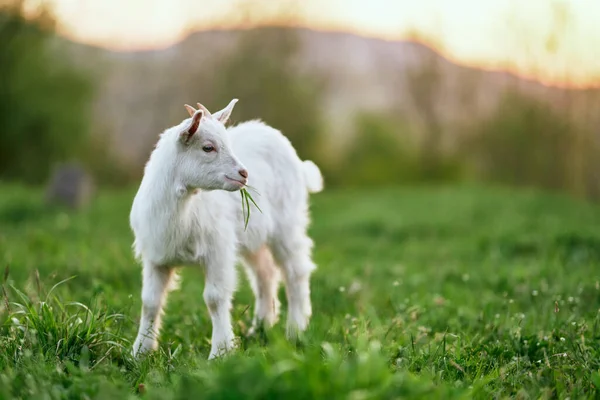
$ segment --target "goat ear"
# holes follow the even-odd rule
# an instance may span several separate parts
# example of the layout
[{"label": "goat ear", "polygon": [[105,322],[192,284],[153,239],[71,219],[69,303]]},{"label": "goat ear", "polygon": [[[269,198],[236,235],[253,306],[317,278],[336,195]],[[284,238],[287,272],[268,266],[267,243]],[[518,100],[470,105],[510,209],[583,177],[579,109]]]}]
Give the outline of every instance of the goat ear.
[{"label": "goat ear", "polygon": [[233,99],[225,108],[213,114],[213,117],[218,120],[222,123],[225,124],[228,120],[232,112],[235,105],[238,101],[238,99]]},{"label": "goat ear", "polygon": [[180,138],[183,142],[187,144],[198,130],[201,119],[204,113],[202,110],[196,110],[192,116],[192,120],[188,128],[180,133]]},{"label": "goat ear", "polygon": [[184,105],[184,106],[188,112],[191,118],[194,115],[197,110],[195,109],[191,106],[187,104]]}]

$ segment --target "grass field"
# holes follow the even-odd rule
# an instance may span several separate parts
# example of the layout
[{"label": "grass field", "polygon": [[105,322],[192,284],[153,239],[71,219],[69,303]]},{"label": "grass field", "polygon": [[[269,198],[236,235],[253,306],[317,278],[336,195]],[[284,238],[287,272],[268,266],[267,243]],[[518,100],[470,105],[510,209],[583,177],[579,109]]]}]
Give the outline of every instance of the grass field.
[{"label": "grass field", "polygon": [[[40,191],[5,185],[0,186],[0,263],[10,269],[2,282],[5,293],[0,310],[0,398],[136,398],[295,398],[362,399],[385,398],[592,398],[598,396],[600,385],[600,207],[554,195],[494,188],[422,188],[327,192],[314,196],[311,234],[316,243],[315,258],[319,266],[312,281],[313,318],[309,330],[299,344],[285,341],[283,323],[255,338],[244,337],[251,320],[253,297],[242,273],[233,313],[236,334],[242,338],[239,351],[221,360],[207,362],[211,324],[202,298],[203,278],[200,270],[184,269],[182,289],[170,295],[159,352],[139,363],[128,356],[140,311],[140,267],[133,262],[128,214],[133,192],[103,194],[89,210],[75,216],[42,207]],[[285,317],[285,295],[281,297]]]}]

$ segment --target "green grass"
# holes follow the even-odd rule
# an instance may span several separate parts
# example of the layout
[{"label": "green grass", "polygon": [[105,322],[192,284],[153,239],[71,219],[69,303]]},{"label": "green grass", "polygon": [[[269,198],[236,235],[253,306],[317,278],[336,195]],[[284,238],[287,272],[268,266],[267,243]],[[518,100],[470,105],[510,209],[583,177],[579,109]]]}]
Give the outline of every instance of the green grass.
[{"label": "green grass", "polygon": [[[233,312],[236,333],[242,337],[239,351],[221,360],[206,362],[210,347],[210,320],[202,299],[203,276],[200,270],[184,269],[182,289],[170,295],[159,352],[138,363],[128,355],[140,312],[141,269],[132,260],[128,213],[133,192],[103,194],[90,209],[77,215],[42,207],[40,191],[4,184],[0,189],[0,271],[9,265],[0,314],[0,398],[184,398],[325,398],[334,399],[411,398],[596,398],[600,384],[600,207],[559,196],[494,188],[422,188],[323,193],[313,197],[311,235],[316,242],[315,257],[319,267],[312,280],[313,320],[301,343],[288,343],[284,338],[284,323],[256,338],[244,337],[251,321],[253,298],[242,274]],[[280,291],[285,321],[285,295]]]},{"label": "green grass", "polygon": [[[259,205],[255,201],[251,195],[245,187],[240,190],[241,200],[242,211],[244,222],[244,229],[245,231],[249,222],[251,208],[250,203],[254,205],[259,212],[262,212]],[[248,187],[252,190],[253,188]]]}]

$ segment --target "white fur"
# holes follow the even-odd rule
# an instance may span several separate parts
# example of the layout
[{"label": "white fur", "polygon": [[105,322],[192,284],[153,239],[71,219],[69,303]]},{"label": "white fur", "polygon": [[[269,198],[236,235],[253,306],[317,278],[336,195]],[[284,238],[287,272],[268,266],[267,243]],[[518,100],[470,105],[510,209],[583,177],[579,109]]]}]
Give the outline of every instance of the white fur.
[{"label": "white fur", "polygon": [[[235,99],[224,109],[212,115],[201,104],[199,110],[186,106],[193,116],[163,133],[145,168],[144,176],[132,206],[130,221],[135,237],[134,247],[136,256],[143,264],[142,314],[139,330],[133,349],[134,355],[156,349],[162,313],[167,291],[174,285],[173,267],[184,265],[205,266],[206,282],[203,297],[212,319],[212,343],[209,359],[235,347],[230,315],[231,302],[236,286],[236,261],[242,261],[256,297],[253,331],[260,322],[268,326],[277,322],[279,307],[277,291],[280,280],[280,272],[285,283],[288,302],[287,333],[291,336],[307,328],[311,314],[309,278],[316,267],[311,258],[312,240],[307,236],[309,192],[319,192],[323,186],[321,174],[315,163],[300,160],[290,142],[278,131],[258,121],[249,121],[226,130],[224,126],[235,104]],[[239,190],[244,180],[239,171],[245,168],[248,172],[249,191],[263,212],[251,205],[249,224],[245,231]],[[206,153],[201,147],[212,144],[218,151]],[[195,118],[200,120],[198,130],[189,134]],[[227,179],[224,175],[240,180],[240,184]]]}]

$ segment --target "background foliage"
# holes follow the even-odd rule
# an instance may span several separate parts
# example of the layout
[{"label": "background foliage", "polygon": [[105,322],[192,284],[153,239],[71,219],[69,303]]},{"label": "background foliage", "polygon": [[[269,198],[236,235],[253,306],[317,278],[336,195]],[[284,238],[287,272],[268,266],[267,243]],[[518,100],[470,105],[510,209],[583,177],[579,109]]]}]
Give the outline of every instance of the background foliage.
[{"label": "background foliage", "polygon": [[51,14],[44,8],[29,20],[23,16],[25,2],[21,1],[12,1],[0,5],[0,99],[0,177],[40,182],[47,178],[48,172],[54,162],[80,155],[86,148],[89,130],[90,107],[93,93],[93,86],[86,74],[68,62],[54,36],[54,24]]}]

